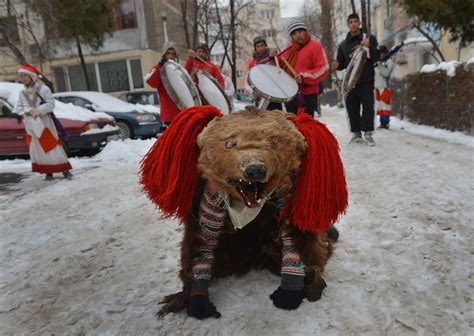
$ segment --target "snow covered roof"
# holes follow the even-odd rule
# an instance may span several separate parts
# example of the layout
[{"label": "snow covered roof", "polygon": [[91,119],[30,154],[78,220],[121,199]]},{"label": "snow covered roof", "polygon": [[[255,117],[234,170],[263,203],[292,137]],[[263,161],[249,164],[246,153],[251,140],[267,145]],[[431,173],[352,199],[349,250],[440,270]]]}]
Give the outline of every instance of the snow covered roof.
[{"label": "snow covered roof", "polygon": [[[59,118],[74,120],[87,121],[96,120],[100,118],[105,119],[113,120],[114,118],[105,113],[99,112],[93,112],[87,109],[70,104],[66,104],[59,101],[55,100],[54,114]],[[14,83],[10,83],[0,82],[0,97],[5,99],[13,106],[15,106],[18,100],[18,96],[23,88],[23,84]]]}]

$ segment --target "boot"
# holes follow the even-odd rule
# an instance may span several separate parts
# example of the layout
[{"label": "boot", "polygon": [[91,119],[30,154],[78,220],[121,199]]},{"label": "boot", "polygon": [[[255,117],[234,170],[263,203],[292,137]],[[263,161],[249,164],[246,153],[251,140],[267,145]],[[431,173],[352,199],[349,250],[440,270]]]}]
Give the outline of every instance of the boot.
[{"label": "boot", "polygon": [[375,146],[375,143],[372,136],[372,132],[370,131],[368,131],[364,133],[364,137],[366,142],[368,146]]},{"label": "boot", "polygon": [[64,178],[65,178],[69,180],[71,180],[73,176],[70,172],[71,171],[64,171],[63,174]]},{"label": "boot", "polygon": [[53,179],[53,174],[51,173],[47,174],[46,175],[45,180],[48,181],[54,180]]},{"label": "boot", "polygon": [[362,135],[361,132],[353,132],[353,135],[349,143],[363,143]]}]

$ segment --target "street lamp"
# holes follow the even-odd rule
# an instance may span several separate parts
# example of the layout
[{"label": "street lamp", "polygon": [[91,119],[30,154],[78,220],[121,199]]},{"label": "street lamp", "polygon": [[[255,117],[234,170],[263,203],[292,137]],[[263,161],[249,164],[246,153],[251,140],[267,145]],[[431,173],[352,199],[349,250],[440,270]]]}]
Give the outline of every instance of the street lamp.
[{"label": "street lamp", "polygon": [[165,42],[166,44],[168,41],[167,29],[166,22],[167,16],[167,12],[165,8],[163,8],[162,10],[161,8],[160,15],[163,22],[163,27]]}]

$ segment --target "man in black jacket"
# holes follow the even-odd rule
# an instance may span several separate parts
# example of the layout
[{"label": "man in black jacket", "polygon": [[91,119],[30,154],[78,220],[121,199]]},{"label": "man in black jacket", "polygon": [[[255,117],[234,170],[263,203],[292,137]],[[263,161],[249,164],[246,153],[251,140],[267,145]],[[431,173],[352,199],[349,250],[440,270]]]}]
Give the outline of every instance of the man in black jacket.
[{"label": "man in black jacket", "polygon": [[[346,98],[346,105],[353,135],[351,142],[363,143],[362,131],[366,142],[370,147],[375,145],[372,135],[374,128],[374,65],[380,57],[375,36],[369,35],[367,38],[360,28],[360,21],[358,15],[354,13],[349,15],[347,20],[349,31],[344,41],[338,46],[337,59],[332,62],[332,69],[343,70],[349,65],[353,51],[358,45],[362,45],[368,48],[370,57],[368,58],[363,71],[357,84],[348,94]],[[360,105],[362,105],[362,116],[360,112]]]}]

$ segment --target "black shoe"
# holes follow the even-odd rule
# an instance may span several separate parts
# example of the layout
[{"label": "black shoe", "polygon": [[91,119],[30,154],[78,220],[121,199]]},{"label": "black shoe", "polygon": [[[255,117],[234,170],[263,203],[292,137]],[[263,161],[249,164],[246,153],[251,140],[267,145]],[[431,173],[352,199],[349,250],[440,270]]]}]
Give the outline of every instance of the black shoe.
[{"label": "black shoe", "polygon": [[327,231],[327,236],[336,242],[337,241],[339,237],[339,233],[337,229],[333,226]]},{"label": "black shoe", "polygon": [[48,181],[54,180],[53,179],[53,174],[46,174],[45,180]]},{"label": "black shoe", "polygon": [[73,176],[69,171],[67,171],[63,172],[64,179],[65,178],[71,180]]}]

